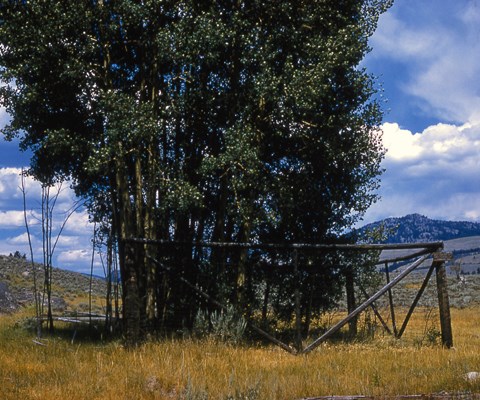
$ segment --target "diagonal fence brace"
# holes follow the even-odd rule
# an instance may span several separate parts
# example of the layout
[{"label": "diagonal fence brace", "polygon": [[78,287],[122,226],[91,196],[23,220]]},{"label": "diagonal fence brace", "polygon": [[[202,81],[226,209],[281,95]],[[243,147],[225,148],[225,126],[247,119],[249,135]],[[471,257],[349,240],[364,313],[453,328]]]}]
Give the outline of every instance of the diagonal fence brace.
[{"label": "diagonal fence brace", "polygon": [[425,261],[429,256],[429,254],[423,256],[416,261],[407,268],[394,279],[380,290],[374,295],[350,313],[347,317],[340,321],[328,330],[321,336],[313,342],[302,351],[299,353],[304,354],[309,353],[317,347],[325,340],[340,329],[352,319],[363,311],[384,294]]}]

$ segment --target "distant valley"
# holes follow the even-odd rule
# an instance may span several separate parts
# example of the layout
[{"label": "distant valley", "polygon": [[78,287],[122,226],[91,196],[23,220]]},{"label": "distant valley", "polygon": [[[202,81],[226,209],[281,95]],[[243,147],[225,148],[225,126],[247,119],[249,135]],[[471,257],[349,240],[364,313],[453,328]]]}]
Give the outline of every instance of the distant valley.
[{"label": "distant valley", "polygon": [[361,234],[368,230],[377,229],[382,229],[384,236],[384,243],[413,243],[439,241],[443,241],[445,246],[445,251],[452,252],[454,257],[449,269],[451,273],[456,273],[455,268],[459,268],[459,272],[465,274],[480,274],[480,223],[465,221],[450,221],[434,220],[419,214],[411,214],[406,216],[397,218],[389,218],[366,225],[359,230]]}]

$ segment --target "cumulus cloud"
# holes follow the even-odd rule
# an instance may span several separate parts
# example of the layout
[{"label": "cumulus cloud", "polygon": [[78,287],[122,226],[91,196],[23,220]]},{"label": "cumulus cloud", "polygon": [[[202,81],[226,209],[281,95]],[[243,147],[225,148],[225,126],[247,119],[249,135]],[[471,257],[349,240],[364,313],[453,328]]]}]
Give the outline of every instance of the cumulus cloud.
[{"label": "cumulus cloud", "polygon": [[[92,266],[92,255],[91,250],[89,251],[85,249],[72,249],[60,252],[57,258],[58,263],[62,266],[62,268],[73,270],[87,274],[90,273]],[[104,274],[102,265],[97,254],[94,259],[93,266],[93,273],[99,276],[103,276]]]},{"label": "cumulus cloud", "polygon": [[0,202],[7,199],[11,200],[13,194],[13,198],[19,198],[20,193],[19,189],[20,185],[20,178],[21,168],[0,168]]},{"label": "cumulus cloud", "polygon": [[370,222],[392,216],[402,216],[410,213],[417,212],[433,218],[452,220],[480,220],[480,214],[480,151],[480,123],[474,124],[469,123],[459,126],[448,124],[439,124],[428,127],[422,133],[415,133],[401,128],[396,123],[385,123],[383,127],[384,134],[383,138],[387,153],[383,165],[386,171],[382,178],[382,185],[379,193],[382,199],[367,212],[365,222]]},{"label": "cumulus cloud", "polygon": [[463,166],[470,167],[478,163],[478,156],[480,148],[480,123],[474,124],[469,123],[459,126],[441,123],[427,127],[422,133],[414,133],[406,129],[402,129],[397,123],[386,123],[382,126],[384,134],[384,144],[388,151],[386,156],[387,161],[400,161],[404,162],[408,161],[413,164],[423,160],[432,160],[435,162],[445,161],[458,164],[459,169]]},{"label": "cumulus cloud", "polygon": [[388,158],[394,160],[417,159],[421,154],[423,150],[421,146],[417,144],[419,137],[414,135],[409,130],[401,129],[397,123],[387,123],[383,125],[383,142],[386,149],[388,149]]},{"label": "cumulus cloud", "polygon": [[[0,169],[0,208],[6,208],[23,209],[23,196],[21,188],[22,186],[21,178],[22,172],[22,168],[14,167],[4,167]],[[24,182],[24,187],[27,198],[31,204],[37,206],[41,200],[41,185],[31,177],[26,176]]]},{"label": "cumulus cloud", "polygon": [[72,236],[64,234],[60,236],[59,235],[57,246],[61,248],[70,248],[78,246],[79,244],[83,244],[82,241],[82,237],[78,236]]},{"label": "cumulus cloud", "polygon": [[[23,209],[22,176],[22,168],[14,167],[4,167],[0,169],[0,207],[8,201],[8,208]],[[76,197],[68,182],[64,182],[49,189],[50,200],[56,198],[55,208],[58,214],[69,212],[77,201]],[[24,180],[24,188],[28,203],[27,208],[36,208],[40,207],[42,193],[41,188],[41,184],[30,176],[26,176]]]},{"label": "cumulus cloud", "polygon": [[82,209],[71,214],[65,227],[65,231],[70,234],[83,235],[87,235],[91,236],[93,233],[93,224],[89,222],[89,218],[88,214],[86,210]]},{"label": "cumulus cloud", "polygon": [[29,244],[29,240],[28,235],[26,232],[22,234],[15,237],[9,238],[7,239],[7,243],[15,245],[22,245],[22,247],[27,245]]},{"label": "cumulus cloud", "polygon": [[76,263],[81,260],[82,261],[88,265],[89,262],[90,264],[91,254],[85,249],[74,249],[72,250],[64,251],[59,254],[58,259],[62,264],[69,265],[73,263]]},{"label": "cumulus cloud", "polygon": [[9,211],[0,211],[0,229],[14,229],[25,226],[24,215],[23,211],[7,210]]}]

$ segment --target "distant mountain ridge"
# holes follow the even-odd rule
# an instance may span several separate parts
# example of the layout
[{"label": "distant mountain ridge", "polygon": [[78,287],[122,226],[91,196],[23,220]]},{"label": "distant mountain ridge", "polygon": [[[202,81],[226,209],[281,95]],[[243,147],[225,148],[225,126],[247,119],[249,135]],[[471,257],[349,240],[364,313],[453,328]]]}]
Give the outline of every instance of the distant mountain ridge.
[{"label": "distant mountain ridge", "polygon": [[465,221],[450,221],[434,220],[419,214],[411,214],[403,217],[395,218],[389,218],[366,225],[359,229],[360,233],[383,226],[386,237],[385,243],[409,243],[439,241],[443,241],[465,237],[480,235],[480,223]]}]

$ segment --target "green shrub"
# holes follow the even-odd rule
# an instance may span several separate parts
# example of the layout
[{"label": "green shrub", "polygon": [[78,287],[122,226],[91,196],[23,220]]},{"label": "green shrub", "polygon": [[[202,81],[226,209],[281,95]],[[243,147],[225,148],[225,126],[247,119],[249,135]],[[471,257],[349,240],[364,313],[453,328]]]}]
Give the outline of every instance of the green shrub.
[{"label": "green shrub", "polygon": [[232,305],[225,310],[210,312],[199,310],[196,316],[194,326],[194,335],[200,337],[210,337],[216,340],[227,343],[239,343],[244,334],[247,324],[243,317],[239,316]]}]

